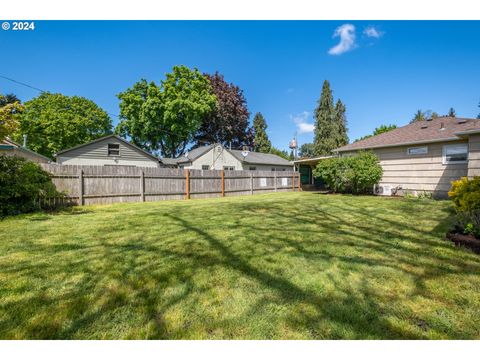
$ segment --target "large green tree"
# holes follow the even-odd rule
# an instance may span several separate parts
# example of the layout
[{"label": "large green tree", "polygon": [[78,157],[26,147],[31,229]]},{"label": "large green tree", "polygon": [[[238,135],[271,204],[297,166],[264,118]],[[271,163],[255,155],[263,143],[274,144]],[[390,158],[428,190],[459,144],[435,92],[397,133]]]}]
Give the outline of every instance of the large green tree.
[{"label": "large green tree", "polygon": [[299,149],[299,156],[303,158],[307,158],[315,156],[315,151],[314,144],[312,143],[305,143],[301,145]]},{"label": "large green tree", "polygon": [[247,107],[247,103],[243,92],[239,87],[232,83],[227,83],[222,75],[217,72],[214,75],[204,74],[207,78],[217,99],[217,106],[203,118],[200,128],[195,136],[196,146],[201,146],[207,144],[219,143],[237,148],[243,145],[253,146],[253,133],[249,125],[249,118],[250,114]]},{"label": "large green tree", "polygon": [[12,136],[18,128],[19,124],[18,118],[23,111],[24,107],[19,100],[15,95],[11,94],[4,95],[0,94],[0,142],[8,136]]},{"label": "large green tree", "polygon": [[335,147],[337,148],[348,144],[349,140],[347,132],[348,131],[347,127],[346,112],[346,108],[342,101],[339,98],[335,107],[335,121],[337,126],[336,139],[337,141]]},{"label": "large green tree", "polygon": [[160,153],[166,157],[175,157],[184,152],[188,144],[192,142],[196,133],[199,129],[206,114],[214,110],[217,103],[216,97],[212,90],[209,80],[196,69],[190,69],[185,66],[174,66],[171,73],[166,74],[166,78],[158,87],[154,82],[148,83],[145,79],[138,82],[132,87],[119,94],[121,120],[115,131],[124,136],[129,136],[135,144],[147,150]]},{"label": "large green tree", "polygon": [[273,148],[266,132],[267,127],[266,120],[260,112],[257,112],[254,117],[253,123],[254,133],[254,150],[259,152],[268,153]]},{"label": "large green tree", "polygon": [[335,113],[333,96],[330,87],[330,83],[326,80],[325,80],[322,87],[321,95],[314,113],[315,121],[314,139],[315,155],[319,156],[322,155],[327,155],[331,153],[331,151],[337,147],[338,140],[337,136],[338,132],[338,128],[335,117]]},{"label": "large green tree", "polygon": [[22,135],[28,135],[28,147],[33,150],[48,157],[52,157],[58,151],[84,143],[105,135],[111,133],[112,122],[108,114],[92,101],[80,96],[66,96],[61,94],[43,93],[37,97],[25,103],[25,109],[19,118],[19,127],[15,135],[16,141],[22,141]]}]

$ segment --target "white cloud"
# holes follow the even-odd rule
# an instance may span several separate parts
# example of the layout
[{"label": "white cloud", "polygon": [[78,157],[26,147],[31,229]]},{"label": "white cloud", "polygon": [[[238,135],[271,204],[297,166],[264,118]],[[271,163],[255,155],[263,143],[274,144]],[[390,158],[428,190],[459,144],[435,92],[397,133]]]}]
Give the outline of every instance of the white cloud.
[{"label": "white cloud", "polygon": [[294,116],[290,114],[290,117],[296,125],[298,134],[314,133],[314,125],[313,123],[309,123],[308,124],[307,119],[310,114],[306,111],[303,112]]},{"label": "white cloud", "polygon": [[384,33],[381,31],[372,26],[368,26],[370,27],[365,28],[363,32],[364,35],[371,38],[380,38]]},{"label": "white cloud", "polygon": [[354,25],[350,24],[343,24],[335,30],[333,38],[340,37],[340,42],[335,46],[329,49],[328,53],[331,55],[340,55],[346,52],[353,50],[357,46],[355,42],[356,37]]}]

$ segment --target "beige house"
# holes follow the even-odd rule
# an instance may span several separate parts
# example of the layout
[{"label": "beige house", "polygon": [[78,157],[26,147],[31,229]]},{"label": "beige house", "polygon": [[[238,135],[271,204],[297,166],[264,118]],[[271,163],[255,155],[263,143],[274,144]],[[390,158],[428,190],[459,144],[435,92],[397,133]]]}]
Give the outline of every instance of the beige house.
[{"label": "beige house", "polygon": [[6,139],[0,142],[0,155],[17,156],[22,157],[28,160],[38,163],[48,163],[52,161],[48,158],[14,142],[8,138]]},{"label": "beige house", "polygon": [[149,167],[160,167],[161,165],[158,159],[154,156],[116,135],[108,135],[85,144],[79,145],[75,147],[61,151],[55,154],[57,163],[65,165],[89,165],[110,166],[121,165],[126,166]]},{"label": "beige house", "polygon": [[215,144],[196,148],[175,159],[169,158],[164,158],[160,161],[166,166],[183,168],[187,169],[210,170],[253,170],[276,171],[289,171],[293,170],[293,163],[278,156],[273,154],[228,149],[220,144]]},{"label": "beige house", "polygon": [[387,190],[400,189],[399,193],[410,193],[417,194],[430,191],[435,197],[446,197],[452,181],[464,176],[480,176],[480,120],[449,117],[439,117],[431,120],[416,122],[373,137],[358,141],[334,150],[341,156],[349,156],[360,150],[371,150],[378,155],[383,171],[383,177],[378,186]]}]

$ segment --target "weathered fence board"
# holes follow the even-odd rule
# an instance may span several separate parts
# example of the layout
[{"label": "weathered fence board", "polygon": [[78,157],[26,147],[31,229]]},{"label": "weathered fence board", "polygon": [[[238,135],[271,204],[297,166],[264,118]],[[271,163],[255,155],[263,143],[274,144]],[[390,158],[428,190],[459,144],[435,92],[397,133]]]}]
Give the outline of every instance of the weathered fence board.
[{"label": "weathered fence board", "polygon": [[118,202],[130,202],[153,201],[172,199],[204,198],[256,194],[268,192],[295,191],[300,191],[300,176],[298,172],[286,171],[277,172],[265,171],[237,171],[180,169],[160,168],[146,168],[123,166],[90,166],[47,164],[39,164],[47,171],[52,174],[52,180],[58,190],[66,194],[68,201],[79,205],[100,204],[108,204]]}]

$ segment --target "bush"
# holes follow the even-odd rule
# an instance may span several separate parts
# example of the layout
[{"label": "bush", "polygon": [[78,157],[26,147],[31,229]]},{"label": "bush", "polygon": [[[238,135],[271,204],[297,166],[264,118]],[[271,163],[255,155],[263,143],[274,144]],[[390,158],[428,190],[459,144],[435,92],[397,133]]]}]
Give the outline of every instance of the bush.
[{"label": "bush", "polygon": [[20,157],[13,156],[0,155],[0,217],[34,211],[39,209],[39,199],[46,197],[52,197],[60,195],[51,181],[50,175],[37,164]]},{"label": "bush", "polygon": [[383,170],[379,163],[379,159],[374,153],[370,152],[361,151],[354,156],[348,157],[331,158],[320,161],[314,171],[314,176],[322,179],[331,191],[336,192],[359,194],[372,192],[373,186],[381,180],[383,174]]},{"label": "bush", "polygon": [[480,177],[475,177],[470,180],[466,177],[464,177],[459,180],[453,181],[451,189],[448,194],[452,201],[457,215],[457,225],[463,229],[464,233],[468,234],[472,234],[480,238]]}]

